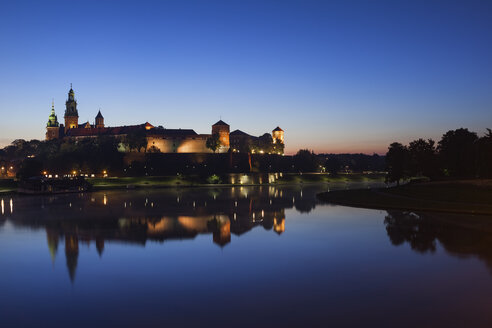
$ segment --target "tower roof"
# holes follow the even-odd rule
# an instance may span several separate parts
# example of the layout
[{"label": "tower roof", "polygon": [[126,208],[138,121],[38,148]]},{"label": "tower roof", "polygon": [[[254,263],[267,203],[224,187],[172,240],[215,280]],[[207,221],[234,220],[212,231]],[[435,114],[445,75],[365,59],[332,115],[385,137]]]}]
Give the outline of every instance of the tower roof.
[{"label": "tower roof", "polygon": [[101,113],[99,109],[97,116],[96,115],[96,119],[100,118],[104,118]]},{"label": "tower roof", "polygon": [[278,126],[272,131],[274,132],[278,131],[282,131],[283,133],[283,130],[279,127]]},{"label": "tower roof", "polygon": [[59,127],[59,125],[56,114],[55,113],[54,105],[54,101],[52,101],[52,107],[51,111],[47,125],[47,127]]},{"label": "tower roof", "polygon": [[230,136],[243,136],[250,137],[252,136],[238,129],[230,133]]},{"label": "tower roof", "polygon": [[229,126],[229,125],[221,120],[220,120],[214,124],[212,125],[215,126],[221,126],[219,125],[225,126]]}]

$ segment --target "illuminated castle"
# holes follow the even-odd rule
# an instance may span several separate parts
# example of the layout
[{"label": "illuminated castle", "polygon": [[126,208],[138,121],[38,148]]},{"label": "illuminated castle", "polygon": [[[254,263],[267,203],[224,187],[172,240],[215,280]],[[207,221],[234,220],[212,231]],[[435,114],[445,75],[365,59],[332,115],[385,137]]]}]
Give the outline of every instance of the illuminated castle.
[{"label": "illuminated castle", "polygon": [[[79,124],[79,116],[74,91],[71,85],[65,105],[64,124],[59,124],[53,102],[46,128],[46,140],[69,138],[75,139],[92,138],[100,136],[112,136],[122,138],[132,134],[146,135],[147,143],[146,151],[152,152],[171,153],[209,153],[213,151],[206,144],[208,139],[213,135],[218,135],[219,145],[217,152],[221,153],[228,152],[232,144],[234,144],[234,151],[238,152],[248,147],[242,147],[243,143],[248,145],[255,142],[262,137],[255,137],[238,130],[230,134],[230,126],[221,120],[211,126],[211,134],[197,134],[193,129],[168,129],[160,127],[155,127],[151,124],[147,122],[142,124],[127,126],[105,127],[104,118],[100,111],[96,114],[94,124],[87,122]],[[284,144],[284,131],[278,127],[271,134],[267,134],[274,144],[279,143]],[[123,151],[130,151],[130,149],[122,148]]]}]

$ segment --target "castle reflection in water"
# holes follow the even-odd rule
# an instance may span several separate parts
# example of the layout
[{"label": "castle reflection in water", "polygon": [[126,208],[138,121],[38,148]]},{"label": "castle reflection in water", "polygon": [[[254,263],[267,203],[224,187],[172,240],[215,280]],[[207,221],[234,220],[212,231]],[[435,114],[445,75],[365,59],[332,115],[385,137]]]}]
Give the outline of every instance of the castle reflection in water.
[{"label": "castle reflection in water", "polygon": [[231,242],[231,234],[239,236],[259,226],[276,234],[281,235],[286,229],[285,209],[295,208],[298,212],[308,212],[316,206],[316,193],[322,191],[321,186],[284,188],[268,187],[248,187],[219,188],[141,190],[101,192],[48,196],[1,198],[1,208],[0,225],[10,222],[14,226],[19,228],[23,226],[35,229],[45,229],[49,251],[54,262],[60,243],[63,242],[68,270],[71,280],[75,279],[80,244],[95,244],[97,252],[102,256],[106,243],[115,241],[145,245],[147,241],[164,242],[170,240],[192,239],[201,234],[212,234],[212,242],[223,248]]}]

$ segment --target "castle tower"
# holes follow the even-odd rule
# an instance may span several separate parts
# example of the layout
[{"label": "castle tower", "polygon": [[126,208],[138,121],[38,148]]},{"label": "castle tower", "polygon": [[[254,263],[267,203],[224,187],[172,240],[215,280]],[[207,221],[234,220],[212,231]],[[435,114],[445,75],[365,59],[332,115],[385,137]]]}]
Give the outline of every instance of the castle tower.
[{"label": "castle tower", "polygon": [[59,138],[59,135],[60,129],[56,114],[55,115],[54,102],[53,100],[52,104],[51,115],[50,113],[49,119],[47,123],[46,130],[46,140],[51,140]]},{"label": "castle tower", "polygon": [[104,128],[104,118],[101,113],[100,110],[99,110],[97,115],[95,119],[95,122],[96,128]]},{"label": "castle tower", "polygon": [[75,278],[75,275],[78,262],[79,250],[78,240],[78,236],[74,234],[66,234],[65,237],[65,248],[66,262],[71,282],[73,282]]},{"label": "castle tower", "polygon": [[221,146],[220,147],[220,152],[225,152],[229,150],[230,144],[229,136],[230,130],[230,126],[226,123],[221,120],[218,121],[218,122],[213,125],[212,126],[212,134],[218,134]]},{"label": "castle tower", "polygon": [[280,127],[276,127],[272,132],[273,143],[279,143],[284,144],[284,132]]},{"label": "castle tower", "polygon": [[78,128],[78,117],[79,119],[77,108],[77,103],[75,99],[74,92],[71,84],[71,89],[70,89],[68,94],[68,98],[66,102],[66,109],[64,118],[65,120],[65,133],[68,129],[77,128]]}]

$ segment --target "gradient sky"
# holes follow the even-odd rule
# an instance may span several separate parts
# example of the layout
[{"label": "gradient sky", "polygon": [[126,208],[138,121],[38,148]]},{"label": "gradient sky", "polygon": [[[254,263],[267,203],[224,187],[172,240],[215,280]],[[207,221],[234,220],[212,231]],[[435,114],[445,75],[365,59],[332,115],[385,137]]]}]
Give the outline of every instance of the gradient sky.
[{"label": "gradient sky", "polygon": [[125,125],[149,122],[169,128],[192,128],[199,133],[210,133],[210,126],[220,118],[230,124],[231,130],[238,129],[257,135],[270,131],[278,125],[285,130],[286,152],[291,154],[301,148],[313,149],[317,152],[385,152],[389,142],[396,141],[405,142],[420,137],[438,138],[448,130],[466,126],[482,135],[492,123],[492,1],[305,1],[100,1],[16,1],[0,2],[0,146],[14,139],[43,139],[53,97],[59,121],[63,121],[64,104],[71,82],[75,91],[81,121],[93,120],[100,107],[107,125]]}]

